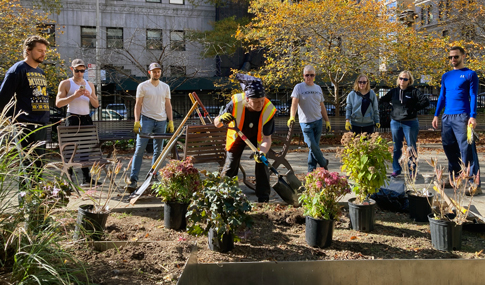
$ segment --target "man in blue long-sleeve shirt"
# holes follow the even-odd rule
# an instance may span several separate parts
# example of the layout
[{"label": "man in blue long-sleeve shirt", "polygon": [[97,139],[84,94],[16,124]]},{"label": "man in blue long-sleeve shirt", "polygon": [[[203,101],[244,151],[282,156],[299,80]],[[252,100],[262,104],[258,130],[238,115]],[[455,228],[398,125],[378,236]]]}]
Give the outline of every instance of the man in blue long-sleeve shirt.
[{"label": "man in blue long-sleeve shirt", "polygon": [[[438,127],[438,117],[444,107],[445,108],[442,118],[442,141],[444,150],[449,162],[449,169],[450,175],[457,174],[461,171],[460,162],[460,158],[466,167],[470,166],[471,174],[477,175],[479,172],[479,163],[475,143],[468,144],[467,139],[467,126],[471,124],[475,128],[477,124],[476,119],[477,96],[478,90],[478,77],[475,71],[465,68],[464,62],[465,58],[465,50],[461,47],[455,46],[450,49],[449,58],[454,69],[444,74],[441,81],[441,90],[432,124],[436,130]],[[482,193],[480,182],[478,184],[465,190],[465,195],[474,195]]]}]

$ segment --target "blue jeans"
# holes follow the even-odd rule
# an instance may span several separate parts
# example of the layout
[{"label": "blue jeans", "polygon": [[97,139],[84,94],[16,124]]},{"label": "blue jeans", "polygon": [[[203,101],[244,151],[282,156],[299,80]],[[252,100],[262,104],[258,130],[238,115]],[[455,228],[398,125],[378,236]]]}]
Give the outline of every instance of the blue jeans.
[{"label": "blue jeans", "polygon": [[391,120],[390,124],[391,128],[393,144],[393,172],[400,174],[402,169],[399,163],[399,160],[402,154],[403,141],[403,137],[405,138],[408,146],[408,151],[411,147],[417,153],[416,145],[419,128],[419,123],[417,119],[410,121],[399,121]]},{"label": "blue jeans", "polygon": [[323,119],[318,120],[310,123],[300,123],[305,143],[309,146],[308,165],[308,172],[312,171],[317,167],[317,163],[322,167],[327,166],[328,162],[324,157],[320,149],[319,144],[320,139],[322,131]]},{"label": "blue jeans", "polygon": [[[465,163],[465,167],[470,166],[470,170],[472,174],[477,175],[479,168],[479,164],[475,142],[471,144],[467,144],[467,125],[469,118],[469,114],[458,114],[454,115],[443,115],[442,118],[442,129],[441,127],[443,148],[449,162],[449,171],[451,176],[454,171],[456,176],[461,170],[460,163],[460,159]],[[481,182],[480,180],[479,187]]]},{"label": "blue jeans", "polygon": [[[130,177],[132,184],[136,183],[138,180],[138,176],[141,166],[144,153],[149,140],[148,138],[141,138],[137,134],[136,148],[135,153],[133,159]],[[140,121],[141,125],[141,133],[146,134],[153,133],[160,134],[166,132],[166,127],[167,121],[157,121],[148,117],[141,115]],[[160,154],[163,147],[163,139],[153,139],[153,149],[154,151],[152,161],[152,166]]]}]

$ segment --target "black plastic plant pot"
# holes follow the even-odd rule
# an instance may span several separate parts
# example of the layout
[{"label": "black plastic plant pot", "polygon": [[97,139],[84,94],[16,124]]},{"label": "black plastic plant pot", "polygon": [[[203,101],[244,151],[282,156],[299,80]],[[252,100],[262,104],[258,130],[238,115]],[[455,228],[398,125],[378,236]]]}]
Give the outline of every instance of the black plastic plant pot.
[{"label": "black plastic plant pot", "polygon": [[78,214],[75,228],[74,239],[76,240],[81,238],[81,237],[85,236],[94,240],[99,240],[103,237],[107,220],[109,216],[110,212],[102,213],[91,213],[90,210],[92,210],[94,206],[92,205],[81,205],[78,209]]},{"label": "black plastic plant pot", "polygon": [[221,239],[218,238],[217,233],[214,229],[210,228],[208,234],[208,245],[210,250],[219,252],[224,253],[228,252],[234,249],[234,244],[233,233],[229,232],[228,234],[227,232],[223,234]]},{"label": "black plastic plant pot", "polygon": [[409,217],[417,222],[428,222],[428,214],[432,213],[431,206],[433,202],[434,194],[430,192],[428,196],[419,196],[415,195],[412,191],[408,191],[409,209]]},{"label": "black plastic plant pot", "polygon": [[428,219],[430,224],[430,228],[431,238],[432,244],[435,249],[443,251],[447,251],[460,250],[462,241],[462,225],[458,225],[454,222],[445,220],[439,220],[435,219],[433,214],[429,214]]},{"label": "black plastic plant pot", "polygon": [[187,209],[189,204],[183,203],[178,203],[166,202],[164,206],[164,222],[165,228],[169,229],[180,230],[186,230],[186,217]]},{"label": "black plastic plant pot", "polygon": [[306,241],[310,246],[314,247],[325,248],[331,246],[334,229],[334,220],[315,219],[306,215],[305,223],[306,223],[305,233]]},{"label": "black plastic plant pot", "polygon": [[363,232],[369,232],[374,229],[375,217],[375,210],[376,204],[375,200],[371,199],[366,200],[367,202],[363,204],[356,204],[352,203],[358,198],[352,198],[348,200],[349,210],[349,215],[352,229]]}]

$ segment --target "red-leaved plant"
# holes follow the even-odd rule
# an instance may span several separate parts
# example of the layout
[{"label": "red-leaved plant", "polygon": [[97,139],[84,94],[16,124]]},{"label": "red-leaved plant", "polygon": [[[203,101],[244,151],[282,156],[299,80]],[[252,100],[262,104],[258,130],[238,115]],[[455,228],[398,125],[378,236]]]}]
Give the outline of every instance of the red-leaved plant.
[{"label": "red-leaved plant", "polygon": [[202,187],[199,171],[194,166],[192,162],[192,157],[188,157],[184,160],[172,160],[164,167],[159,171],[160,179],[159,177],[160,182],[155,183],[152,187],[157,196],[161,197],[164,202],[189,203],[193,193],[203,188]]},{"label": "red-leaved plant", "polygon": [[341,176],[336,172],[330,172],[322,168],[317,168],[306,176],[305,190],[302,194],[299,199],[304,210],[304,215],[317,219],[321,219],[332,220],[339,216],[340,212],[340,207],[338,203],[346,194],[350,193],[350,188],[346,176]]}]

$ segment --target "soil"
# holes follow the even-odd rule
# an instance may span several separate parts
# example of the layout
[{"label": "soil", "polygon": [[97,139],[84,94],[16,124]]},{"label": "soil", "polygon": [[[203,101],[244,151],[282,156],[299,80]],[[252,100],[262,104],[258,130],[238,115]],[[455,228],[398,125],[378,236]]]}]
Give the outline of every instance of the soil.
[{"label": "soil", "polygon": [[[363,233],[350,229],[348,214],[345,208],[342,217],[336,222],[332,245],[325,249],[313,248],[307,245],[305,239],[305,224],[302,209],[276,204],[256,204],[251,212],[254,224],[251,229],[237,233],[242,241],[236,243],[233,251],[224,254],[208,250],[208,237],[193,237],[182,231],[169,230],[164,227],[162,207],[142,208],[111,212],[108,219],[105,240],[130,242],[126,246],[100,251],[95,250],[89,242],[76,244],[73,249],[76,257],[87,263],[87,271],[92,282],[99,284],[176,284],[193,249],[197,248],[197,258],[199,263],[266,261],[345,260],[368,259],[433,259],[448,258],[481,259],[485,257],[482,252],[485,247],[485,233],[463,231],[462,251],[442,252],[434,249],[431,243],[428,223],[419,223],[411,221],[407,214],[377,210],[375,230],[370,233]],[[64,212],[58,215],[66,222],[67,234],[72,235],[76,212]]]}]

